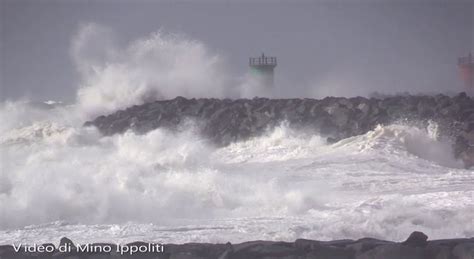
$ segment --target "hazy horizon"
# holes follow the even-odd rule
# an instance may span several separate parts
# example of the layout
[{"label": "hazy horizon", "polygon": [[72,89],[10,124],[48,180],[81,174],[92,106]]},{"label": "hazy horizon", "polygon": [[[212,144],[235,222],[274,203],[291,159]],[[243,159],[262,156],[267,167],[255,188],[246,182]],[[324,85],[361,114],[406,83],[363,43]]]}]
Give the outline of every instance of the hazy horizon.
[{"label": "hazy horizon", "polygon": [[[27,98],[38,101],[51,100],[75,101],[78,91],[88,79],[81,64],[85,59],[91,68],[114,62],[134,70],[136,65],[150,73],[160,70],[151,57],[150,66],[147,60],[129,61],[137,56],[123,54],[138,41],[148,41],[158,30],[164,35],[180,34],[188,42],[197,42],[200,47],[198,67],[208,58],[218,60],[217,65],[213,65],[209,78],[199,84],[233,85],[248,72],[248,58],[263,53],[277,57],[279,62],[275,72],[276,87],[273,95],[280,97],[318,97],[326,95],[364,95],[376,91],[383,93],[412,92],[458,92],[463,90],[456,63],[459,56],[466,55],[474,49],[474,4],[469,1],[419,1],[415,3],[403,1],[299,1],[294,3],[287,1],[258,1],[254,3],[247,1],[200,1],[193,3],[182,1],[50,1],[2,0],[1,5],[1,100]],[[209,89],[201,90],[192,86],[193,76],[186,86],[161,86],[178,89],[161,96],[205,94]],[[185,45],[170,56],[182,55],[182,62],[188,63]],[[81,34],[88,25],[95,33]],[[224,89],[222,96],[231,91]],[[143,84],[151,84],[145,79]],[[120,78],[111,82],[120,82]]]}]

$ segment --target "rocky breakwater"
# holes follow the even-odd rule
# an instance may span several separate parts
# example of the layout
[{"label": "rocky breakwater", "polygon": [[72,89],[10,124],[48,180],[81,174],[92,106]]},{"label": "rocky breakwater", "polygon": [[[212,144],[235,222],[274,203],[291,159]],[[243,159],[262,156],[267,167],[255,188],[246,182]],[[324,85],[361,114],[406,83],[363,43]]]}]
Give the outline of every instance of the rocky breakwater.
[{"label": "rocky breakwater", "polygon": [[293,127],[315,132],[327,137],[329,143],[345,138],[366,133],[380,124],[385,125],[402,121],[426,127],[430,121],[437,123],[441,135],[452,140],[455,158],[462,159],[467,167],[474,167],[474,99],[463,93],[452,97],[444,95],[428,96],[394,96],[383,98],[371,98],[357,97],[353,98],[329,97],[320,100],[314,99],[268,99],[264,98],[244,99],[188,99],[180,97],[170,100],[157,101],[135,106],[107,115],[101,116],[84,124],[88,126],[95,125],[104,135],[110,135],[132,130],[139,133],[144,133],[157,128],[179,129],[180,125],[188,121],[194,121],[201,134],[217,145],[226,145],[234,141],[245,139],[262,134],[266,130],[279,124],[283,121],[287,122]]},{"label": "rocky breakwater", "polygon": [[[367,238],[356,240],[319,241],[303,239],[299,239],[293,242],[254,241],[237,244],[206,244],[202,243],[174,244],[155,244],[140,242],[136,242],[128,244],[112,244],[104,243],[75,245],[71,240],[64,237],[56,248],[54,244],[37,245],[35,249],[48,249],[48,251],[32,251],[26,252],[23,246],[17,252],[12,244],[0,246],[0,259],[34,258],[38,259],[55,258],[77,259],[75,258],[89,259],[138,258],[171,259],[247,259],[268,258],[303,259],[470,259],[474,258],[474,239],[451,239],[427,241],[428,237],[420,232],[413,232],[405,242],[393,242]],[[66,251],[59,251],[61,247],[71,247]]]}]

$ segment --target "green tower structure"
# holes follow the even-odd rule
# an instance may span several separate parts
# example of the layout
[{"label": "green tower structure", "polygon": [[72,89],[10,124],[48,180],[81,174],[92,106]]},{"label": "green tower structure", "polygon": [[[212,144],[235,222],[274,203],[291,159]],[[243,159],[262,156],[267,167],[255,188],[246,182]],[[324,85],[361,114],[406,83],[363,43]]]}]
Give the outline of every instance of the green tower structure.
[{"label": "green tower structure", "polygon": [[249,58],[249,65],[251,69],[252,73],[257,79],[262,86],[268,89],[272,88],[274,83],[274,69],[277,65],[277,57],[268,57],[263,54],[259,57]]}]

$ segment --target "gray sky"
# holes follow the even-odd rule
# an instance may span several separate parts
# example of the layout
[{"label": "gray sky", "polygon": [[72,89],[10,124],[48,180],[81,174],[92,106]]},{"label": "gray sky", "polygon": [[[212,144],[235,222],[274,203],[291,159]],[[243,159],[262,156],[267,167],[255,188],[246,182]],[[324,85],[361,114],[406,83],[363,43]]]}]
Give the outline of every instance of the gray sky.
[{"label": "gray sky", "polygon": [[1,99],[15,99],[25,96],[37,100],[56,99],[70,101],[74,99],[80,76],[71,58],[71,41],[81,23],[93,22],[107,27],[114,31],[119,45],[145,36],[161,28],[167,31],[183,33],[206,44],[211,51],[225,57],[233,75],[239,76],[247,71],[248,56],[257,56],[262,52],[279,57],[279,64],[276,70],[276,80],[280,95],[290,97],[309,97],[313,92],[343,95],[365,94],[372,91],[389,92],[411,91],[416,92],[441,92],[462,90],[462,85],[458,77],[456,63],[457,57],[474,50],[474,5],[472,1],[391,1],[387,0],[371,1],[239,1],[101,1],[1,0],[1,62],[0,73]]}]

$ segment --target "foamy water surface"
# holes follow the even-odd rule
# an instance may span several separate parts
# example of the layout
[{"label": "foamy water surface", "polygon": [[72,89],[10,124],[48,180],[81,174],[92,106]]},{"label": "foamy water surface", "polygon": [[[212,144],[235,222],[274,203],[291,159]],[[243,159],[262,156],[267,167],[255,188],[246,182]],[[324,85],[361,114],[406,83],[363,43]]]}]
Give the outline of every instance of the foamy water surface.
[{"label": "foamy water surface", "polygon": [[197,242],[238,242],[257,239],[278,240],[293,240],[297,238],[331,239],[371,237],[393,240],[403,240],[414,230],[422,231],[432,238],[474,237],[474,171],[464,169],[453,159],[449,144],[437,135],[435,123],[426,129],[403,125],[380,126],[367,134],[343,140],[334,144],[327,144],[321,136],[296,131],[284,123],[259,137],[220,148],[214,147],[198,136],[193,129],[179,132],[158,129],[143,135],[137,135],[132,132],[108,137],[101,136],[95,129],[81,127],[82,121],[74,118],[74,106],[53,106],[48,110],[42,110],[24,103],[9,103],[2,106],[2,116],[9,118],[9,124],[2,125],[0,139],[1,156],[0,193],[0,244],[58,242],[60,237],[67,236],[79,243],[94,242],[126,242],[139,240],[170,243]]}]

